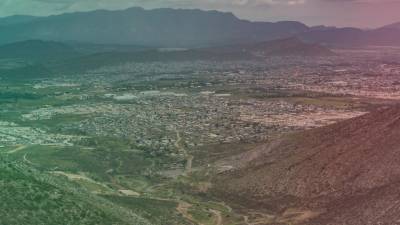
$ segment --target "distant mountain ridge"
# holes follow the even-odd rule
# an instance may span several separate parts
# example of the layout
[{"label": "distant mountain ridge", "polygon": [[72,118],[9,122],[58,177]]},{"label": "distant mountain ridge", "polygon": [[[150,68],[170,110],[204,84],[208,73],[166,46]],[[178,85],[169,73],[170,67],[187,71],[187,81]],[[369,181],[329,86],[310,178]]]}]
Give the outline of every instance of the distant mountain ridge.
[{"label": "distant mountain ridge", "polygon": [[63,42],[68,41],[84,42],[96,44],[110,44],[133,45],[160,47],[199,47],[216,46],[226,44],[238,44],[260,42],[297,36],[302,40],[309,42],[331,45],[351,46],[358,45],[400,45],[400,29],[397,23],[373,30],[365,30],[354,28],[341,28],[320,26],[316,27],[309,27],[299,22],[285,21],[273,23],[265,22],[252,22],[239,19],[231,13],[226,13],[215,11],[207,11],[192,9],[160,9],[146,10],[142,8],[135,7],[124,10],[116,11],[99,10],[88,12],[69,13],[45,17],[19,16],[0,18],[0,44],[33,39],[59,41]]},{"label": "distant mountain ridge", "polygon": [[[192,47],[220,45],[226,43],[240,43],[257,42],[290,37],[300,32],[305,32],[309,28],[302,23],[289,21],[273,23],[263,22],[252,22],[239,19],[232,14],[215,11],[192,10],[186,9],[161,9],[147,10],[136,7],[118,11],[96,10],[98,11],[70,13],[46,17],[35,18],[30,21],[25,19],[20,23],[15,22],[11,24],[0,27],[0,44],[33,39],[60,41],[74,41],[101,44],[120,44],[168,47]],[[10,18],[4,18],[0,21],[11,20]]]},{"label": "distant mountain ridge", "polygon": [[382,27],[383,28],[396,29],[400,29],[400,22],[395,22],[397,23],[393,23]]},{"label": "distant mountain ridge", "polygon": [[19,41],[34,40],[86,43],[98,45],[133,45],[146,47],[187,48],[211,47],[215,46],[257,43],[280,39],[296,37],[303,41],[334,46],[354,46],[377,45],[400,46],[400,24],[396,23],[376,29],[366,30],[351,27],[343,28],[324,26],[309,27],[302,23],[294,21],[268,22],[253,22],[237,18],[234,14],[216,11],[207,11],[195,9],[171,9],[167,8],[147,10],[137,7],[117,11],[99,10],[94,11],[69,13],[44,17],[22,16],[23,15],[0,18],[0,45]]},{"label": "distant mountain ridge", "polygon": [[14,25],[24,23],[30,22],[38,18],[38,17],[33,16],[19,15],[13,15],[15,16],[3,17],[5,18],[0,18],[0,26]]}]

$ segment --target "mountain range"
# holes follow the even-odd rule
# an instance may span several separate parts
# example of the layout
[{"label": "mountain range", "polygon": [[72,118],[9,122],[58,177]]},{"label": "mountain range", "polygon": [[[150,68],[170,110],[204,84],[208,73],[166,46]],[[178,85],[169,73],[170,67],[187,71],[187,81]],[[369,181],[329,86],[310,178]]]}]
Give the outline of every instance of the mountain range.
[{"label": "mountain range", "polygon": [[398,23],[393,24],[376,29],[366,30],[355,28],[340,28],[324,26],[310,27],[302,23],[293,21],[269,22],[253,22],[240,19],[231,13],[215,11],[206,11],[194,9],[160,9],[146,10],[142,8],[135,7],[123,10],[115,11],[100,10],[87,12],[78,12],[44,17],[22,16],[15,16],[0,18],[0,45],[18,41],[33,40],[39,40],[101,44],[135,45],[153,47],[183,47],[188,48],[259,42],[292,37],[296,37],[307,42],[344,46],[365,45],[400,45],[400,29]]},{"label": "mountain range", "polygon": [[306,25],[296,22],[279,22],[275,23],[261,22],[251,22],[239,19],[232,14],[212,11],[174,9],[163,9],[145,10],[141,8],[130,8],[122,11],[111,11],[101,10],[86,12],[71,13],[46,17],[31,17],[19,16],[0,19],[0,33],[1,31],[0,43],[7,43],[32,39],[59,41],[74,41],[101,44],[129,44],[165,47],[183,47],[206,46],[225,44],[226,42],[235,43],[256,41],[256,42],[288,37],[308,29]]}]

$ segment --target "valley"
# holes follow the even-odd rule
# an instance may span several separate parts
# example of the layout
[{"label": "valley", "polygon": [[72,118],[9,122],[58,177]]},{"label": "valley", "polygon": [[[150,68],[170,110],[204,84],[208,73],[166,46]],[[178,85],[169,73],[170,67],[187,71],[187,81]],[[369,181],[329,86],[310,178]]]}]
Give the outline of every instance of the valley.
[{"label": "valley", "polygon": [[[137,217],[145,224],[239,224],[302,224],[326,212],[302,204],[290,206],[291,198],[287,196],[259,195],[271,201],[253,202],[263,185],[251,185],[257,173],[247,176],[249,180],[243,181],[249,186],[241,190],[241,181],[233,182],[229,174],[247,166],[259,154],[251,155],[253,151],[284,136],[317,131],[338,122],[365,115],[379,108],[397,104],[400,88],[397,78],[400,68],[386,62],[384,57],[376,59],[376,54],[360,49],[330,55],[301,57],[295,56],[272,56],[259,59],[211,60],[165,61],[133,61],[112,65],[106,65],[78,72],[74,68],[60,76],[29,76],[17,80],[9,76],[1,75],[0,92],[0,150],[2,162],[35,174],[44,184],[63,188],[72,193],[77,192],[86,199],[95,198],[94,205],[115,216],[115,212]],[[18,61],[13,64],[6,60],[3,67],[19,66]],[[400,52],[389,50],[392,58],[400,57]],[[387,49],[378,49],[383,55],[388,54]],[[116,224],[132,224],[130,219]],[[65,68],[74,67],[74,63],[68,62]],[[102,204],[109,205],[107,209],[101,208]],[[253,162],[262,165],[269,162]],[[258,203],[266,207],[256,207]],[[262,174],[258,181],[263,181]]]}]

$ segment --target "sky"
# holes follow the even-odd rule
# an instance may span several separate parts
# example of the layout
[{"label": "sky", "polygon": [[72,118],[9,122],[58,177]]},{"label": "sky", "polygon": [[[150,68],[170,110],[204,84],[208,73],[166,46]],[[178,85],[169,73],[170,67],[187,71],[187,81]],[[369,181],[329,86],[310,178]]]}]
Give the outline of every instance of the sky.
[{"label": "sky", "polygon": [[143,7],[148,9],[164,7],[177,8],[197,8],[211,10],[230,11],[240,18],[255,21],[273,21],[290,20],[301,21],[308,25],[324,25],[344,27],[348,27],[373,28],[396,22],[400,22],[400,0],[0,0],[0,17],[18,14],[43,16],[44,15],[60,14],[65,12],[84,11],[99,9],[122,9],[135,6]]}]

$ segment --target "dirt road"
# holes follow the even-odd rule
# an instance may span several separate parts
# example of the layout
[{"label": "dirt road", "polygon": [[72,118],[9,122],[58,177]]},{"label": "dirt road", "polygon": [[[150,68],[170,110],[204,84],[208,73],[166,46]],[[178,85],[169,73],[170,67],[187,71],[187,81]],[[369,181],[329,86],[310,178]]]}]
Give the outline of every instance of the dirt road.
[{"label": "dirt road", "polygon": [[184,175],[189,175],[192,171],[192,163],[194,159],[194,156],[190,155],[187,150],[183,147],[182,142],[182,138],[179,131],[176,131],[176,135],[177,139],[174,145],[178,150],[180,152],[185,156],[186,162],[184,173]]}]

